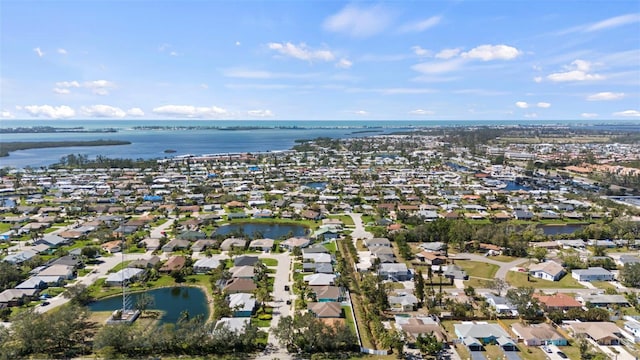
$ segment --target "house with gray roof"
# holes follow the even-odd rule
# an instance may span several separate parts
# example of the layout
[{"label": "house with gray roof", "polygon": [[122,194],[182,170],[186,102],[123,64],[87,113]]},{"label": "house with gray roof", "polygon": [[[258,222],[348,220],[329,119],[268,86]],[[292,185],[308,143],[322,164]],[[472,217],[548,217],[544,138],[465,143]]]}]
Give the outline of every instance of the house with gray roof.
[{"label": "house with gray roof", "polygon": [[483,344],[491,344],[496,343],[498,338],[510,338],[510,335],[498,324],[482,322],[463,322],[458,324],[454,324],[454,331],[460,340],[471,338],[478,340]]},{"label": "house with gray roof", "polygon": [[533,264],[529,266],[529,272],[531,276],[542,279],[552,281],[558,281],[567,273],[562,266],[556,262],[552,261],[547,261],[537,264]]},{"label": "house with gray roof", "polygon": [[379,266],[378,275],[380,276],[385,280],[402,281],[406,281],[412,279],[412,274],[408,269],[405,263],[384,263]]},{"label": "house with gray roof", "polygon": [[206,273],[210,271],[219,267],[220,263],[219,259],[213,258],[201,258],[196,261],[193,265],[193,269],[195,273],[201,274]]},{"label": "house with gray roof", "polygon": [[590,304],[597,307],[609,307],[614,305],[618,306],[627,307],[631,306],[625,296],[617,294],[586,294],[576,297],[576,300],[580,301],[584,305]]},{"label": "house with gray roof", "polygon": [[614,274],[607,270],[601,267],[590,267],[587,269],[576,269],[572,270],[572,277],[579,281],[585,281],[589,282],[594,281],[610,281],[614,280]]},{"label": "house with gray roof", "polygon": [[122,286],[123,282],[125,283],[129,283],[137,279],[144,271],[143,269],[133,268],[125,268],[117,272],[109,274],[105,280],[105,284],[109,286]]}]

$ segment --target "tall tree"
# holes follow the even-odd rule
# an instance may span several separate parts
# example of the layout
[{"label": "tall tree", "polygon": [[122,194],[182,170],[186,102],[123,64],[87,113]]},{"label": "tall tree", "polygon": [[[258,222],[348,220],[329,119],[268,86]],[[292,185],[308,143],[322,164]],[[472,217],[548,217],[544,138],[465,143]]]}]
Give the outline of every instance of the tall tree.
[{"label": "tall tree", "polygon": [[422,303],[424,302],[425,294],[425,284],[423,275],[421,270],[419,269],[416,273],[414,280],[415,294],[419,301]]}]

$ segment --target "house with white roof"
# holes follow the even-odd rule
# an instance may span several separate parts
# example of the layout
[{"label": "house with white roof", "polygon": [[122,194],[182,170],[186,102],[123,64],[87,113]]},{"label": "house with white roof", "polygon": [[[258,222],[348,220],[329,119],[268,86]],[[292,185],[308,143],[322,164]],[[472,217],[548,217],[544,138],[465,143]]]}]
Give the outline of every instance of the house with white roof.
[{"label": "house with white roof", "polygon": [[138,278],[144,271],[143,269],[135,268],[125,268],[117,272],[109,274],[105,280],[105,284],[109,286],[122,286],[123,282],[125,283],[129,283],[133,281]]},{"label": "house with white roof", "polygon": [[614,274],[607,270],[601,267],[591,267],[587,269],[578,269],[572,270],[572,277],[579,281],[585,281],[589,282],[594,281],[610,281],[614,280]]}]

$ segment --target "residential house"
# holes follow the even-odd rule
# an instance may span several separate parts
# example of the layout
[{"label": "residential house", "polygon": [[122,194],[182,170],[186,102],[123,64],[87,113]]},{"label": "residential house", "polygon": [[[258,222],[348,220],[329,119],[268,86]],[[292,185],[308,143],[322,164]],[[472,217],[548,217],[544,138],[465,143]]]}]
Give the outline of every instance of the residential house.
[{"label": "residential house", "polygon": [[591,339],[600,345],[604,345],[608,346],[613,345],[619,345],[622,337],[622,331],[615,323],[609,322],[577,322],[567,322],[569,325],[569,329],[574,336],[584,335]]},{"label": "residential house", "polygon": [[215,240],[209,239],[199,239],[201,240],[197,240],[192,244],[190,249],[194,252],[201,252],[207,249],[208,248],[214,247],[217,242]]},{"label": "residential house", "polygon": [[56,264],[58,265],[53,265],[46,268],[42,270],[37,274],[40,276],[52,276],[61,277],[65,280],[69,280],[74,278],[75,267],[70,265]]},{"label": "residential house", "polygon": [[194,272],[198,274],[203,274],[213,270],[219,267],[220,263],[219,259],[214,258],[210,258],[206,257],[208,258],[202,258],[197,260],[193,265]]},{"label": "residential house", "polygon": [[228,328],[231,331],[235,333],[243,333],[245,329],[250,323],[250,317],[233,317],[235,318],[228,317],[224,317],[216,322],[215,328],[218,329],[224,327]]},{"label": "residential house", "polygon": [[520,339],[522,339],[523,343],[528,346],[539,346],[548,344],[552,344],[558,346],[567,346],[568,342],[551,324],[545,323],[525,325],[516,321],[511,327],[514,334]]},{"label": "residential house", "polygon": [[531,212],[526,210],[516,210],[513,212],[513,216],[518,220],[532,220],[534,216],[535,215]]},{"label": "residential house", "polygon": [[139,278],[143,274],[144,270],[137,268],[124,268],[117,272],[109,274],[105,280],[105,284],[109,286],[122,286],[123,283],[127,284],[132,282]]},{"label": "residential house", "polygon": [[477,339],[481,344],[491,344],[496,343],[498,338],[509,338],[509,334],[498,324],[482,322],[463,322],[458,324],[454,324],[454,331],[457,337],[462,340],[469,338]]},{"label": "residential house", "polygon": [[186,262],[186,257],[182,256],[172,256],[160,267],[159,272],[168,273],[174,271],[179,271],[185,266]]},{"label": "residential house", "polygon": [[331,263],[332,261],[331,255],[330,255],[326,253],[303,253],[303,261],[305,262],[322,263]]},{"label": "residential house", "polygon": [[229,280],[223,289],[229,294],[238,293],[252,293],[258,288],[253,280],[254,279],[240,278],[234,278]]},{"label": "residential house", "polygon": [[510,302],[506,297],[500,296],[490,293],[485,293],[481,295],[486,299],[488,304],[499,314],[518,315],[517,307]]},{"label": "residential house", "polygon": [[562,266],[556,262],[552,261],[547,261],[537,264],[533,264],[529,266],[529,272],[531,276],[542,279],[552,281],[558,281],[567,273]]},{"label": "residential house", "polygon": [[624,254],[626,255],[620,255],[620,257],[616,260],[616,264],[621,267],[626,265],[629,264],[633,264],[640,263],[640,258],[636,256],[632,255],[628,255]]},{"label": "residential house", "polygon": [[178,239],[173,239],[165,244],[162,248],[163,253],[164,252],[172,252],[176,250],[185,249],[187,249],[191,244],[192,243],[188,240]]},{"label": "residential house", "polygon": [[402,312],[410,311],[414,311],[419,301],[415,295],[408,293],[401,293],[396,296],[388,296],[388,300],[392,311],[404,311]]},{"label": "residential house", "polygon": [[259,260],[260,259],[256,256],[249,256],[244,255],[240,256],[237,256],[234,260],[234,266],[254,266]]},{"label": "residential house", "polygon": [[628,301],[624,295],[614,294],[586,294],[577,297],[576,299],[586,306],[588,304],[598,307],[603,307],[608,308],[612,306],[629,307],[630,305]]},{"label": "residential house", "polygon": [[247,245],[247,240],[242,238],[227,238],[221,243],[220,248],[221,250],[225,251],[229,251],[233,249],[234,248],[243,248]]},{"label": "residential house", "polygon": [[69,244],[70,242],[71,241],[55,234],[45,234],[42,238],[38,239],[33,243],[36,244],[44,244],[49,246],[50,247],[55,248],[60,246]]},{"label": "residential house", "polygon": [[427,316],[408,317],[396,315],[395,318],[395,327],[407,334],[409,343],[414,343],[416,338],[418,338],[420,335],[433,334],[437,340],[446,343],[448,339],[444,330],[434,318]]},{"label": "residential house", "polygon": [[310,245],[310,239],[298,237],[293,237],[281,242],[280,245],[281,247],[290,251],[297,247],[300,248],[304,248]]},{"label": "residential house", "polygon": [[25,303],[27,300],[35,298],[39,292],[39,289],[17,289],[7,289],[1,292],[0,293],[0,309],[6,307],[19,306]]},{"label": "residential house", "polygon": [[251,241],[249,245],[249,249],[253,250],[257,250],[265,252],[270,252],[273,247],[275,240],[266,238],[262,239],[258,239]]},{"label": "residential house", "polygon": [[408,269],[405,263],[384,263],[379,266],[378,274],[381,278],[385,280],[402,281],[406,281],[412,279],[412,274]]},{"label": "residential house", "polygon": [[248,317],[252,316],[256,308],[256,301],[253,294],[247,293],[234,293],[229,295],[229,306],[233,312],[233,317]]},{"label": "residential house", "polygon": [[566,294],[562,293],[557,293],[550,295],[546,295],[538,293],[534,293],[533,298],[537,299],[540,304],[546,311],[559,310],[565,311],[574,308],[582,308],[582,304],[572,297]]},{"label": "residential house", "polygon": [[253,266],[235,266],[229,269],[230,274],[231,272],[232,278],[240,278],[253,279],[255,275],[255,267]]},{"label": "residential house", "polygon": [[148,258],[144,258],[136,260],[133,261],[128,264],[127,267],[136,268],[140,268],[144,269],[148,268],[152,268],[159,264],[161,260],[160,259],[159,257],[154,255]]},{"label": "residential house", "polygon": [[303,266],[303,272],[310,272],[321,273],[330,274],[334,273],[333,265],[330,263],[322,263],[306,262],[302,264]]},{"label": "residential house", "polygon": [[370,249],[370,248],[375,247],[391,247],[391,243],[389,239],[385,238],[373,238],[371,239],[364,239],[363,242],[366,247]]},{"label": "residential house", "polygon": [[310,302],[307,307],[309,311],[319,318],[339,318],[343,317],[343,312],[342,308],[341,303],[337,302]]},{"label": "residential house", "polygon": [[446,264],[447,260],[447,257],[437,252],[423,251],[415,255],[416,258],[422,262],[423,262],[430,265],[441,265]]},{"label": "residential house", "polygon": [[587,269],[578,269],[572,270],[572,277],[579,281],[585,281],[589,282],[594,281],[610,281],[614,280],[614,274],[607,270],[601,267],[590,267]]},{"label": "residential house", "polygon": [[315,294],[315,298],[317,302],[338,302],[342,300],[342,293],[339,287],[335,286],[326,285],[324,286],[310,286],[310,290]]},{"label": "residential house", "polygon": [[16,286],[15,285],[15,289],[20,289],[18,290],[27,289],[43,289],[47,288],[48,285],[46,281],[45,281],[41,278],[37,276],[34,276],[29,278]]},{"label": "residential house", "polygon": [[302,280],[310,286],[323,286],[334,285],[335,280],[336,276],[335,274],[328,274],[317,273],[309,275],[305,275]]},{"label": "residential house", "polygon": [[419,247],[428,252],[440,252],[445,250],[447,246],[448,245],[442,242],[431,242],[429,243],[420,243]]},{"label": "residential house", "polygon": [[16,265],[22,264],[23,262],[27,261],[37,255],[37,253],[33,251],[29,250],[24,250],[17,253],[8,255],[2,260],[5,261],[5,262]]},{"label": "residential house", "polygon": [[468,275],[463,269],[456,265],[447,265],[443,272],[443,276],[450,279],[468,280],[469,276]]}]

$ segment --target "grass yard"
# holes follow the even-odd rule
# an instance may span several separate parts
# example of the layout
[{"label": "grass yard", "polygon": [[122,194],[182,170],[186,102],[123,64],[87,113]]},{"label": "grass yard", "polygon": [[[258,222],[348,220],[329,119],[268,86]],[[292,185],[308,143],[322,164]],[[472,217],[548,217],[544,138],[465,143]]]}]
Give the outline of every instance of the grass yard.
[{"label": "grass yard", "polygon": [[335,254],[337,250],[337,247],[335,241],[334,241],[324,244],[324,246],[330,253]]},{"label": "grass yard", "polygon": [[617,289],[614,285],[609,282],[605,281],[592,281],[591,284],[596,287],[603,290],[612,289],[617,291]]},{"label": "grass yard", "polygon": [[329,218],[333,219],[337,219],[341,220],[345,227],[346,226],[353,226],[355,225],[352,218],[350,216],[346,215],[330,215]]},{"label": "grass yard", "polygon": [[278,265],[278,261],[276,259],[268,258],[262,258],[259,260],[267,266],[270,267],[275,267]]},{"label": "grass yard", "polygon": [[569,275],[565,275],[561,280],[556,282],[552,281],[544,280],[532,277],[527,282],[527,273],[510,271],[506,274],[506,280],[512,287],[531,287],[539,289],[542,288],[546,289],[549,288],[578,289],[585,288]]},{"label": "grass yard", "polygon": [[345,317],[345,321],[347,325],[351,330],[354,335],[356,334],[355,324],[352,313],[351,308],[348,306],[342,306],[342,308],[344,312]]},{"label": "grass yard", "polygon": [[132,262],[132,260],[127,260],[118,264],[108,271],[108,273],[115,273],[127,267],[128,264]]},{"label": "grass yard", "polygon": [[465,286],[470,286],[476,289],[485,289],[490,288],[492,280],[487,279],[483,279],[474,277],[470,277],[469,280],[468,280],[464,282]]},{"label": "grass yard", "polygon": [[9,231],[11,228],[11,224],[9,223],[0,223],[0,233],[3,233]]},{"label": "grass yard", "polygon": [[495,256],[491,256],[489,257],[490,259],[502,262],[510,262],[518,259],[520,258],[510,256],[502,255],[499,255]]},{"label": "grass yard", "polygon": [[497,265],[467,260],[458,260],[460,261],[455,261],[455,265],[457,265],[464,269],[470,277],[475,277],[487,279],[493,279],[495,275],[499,268]]}]

